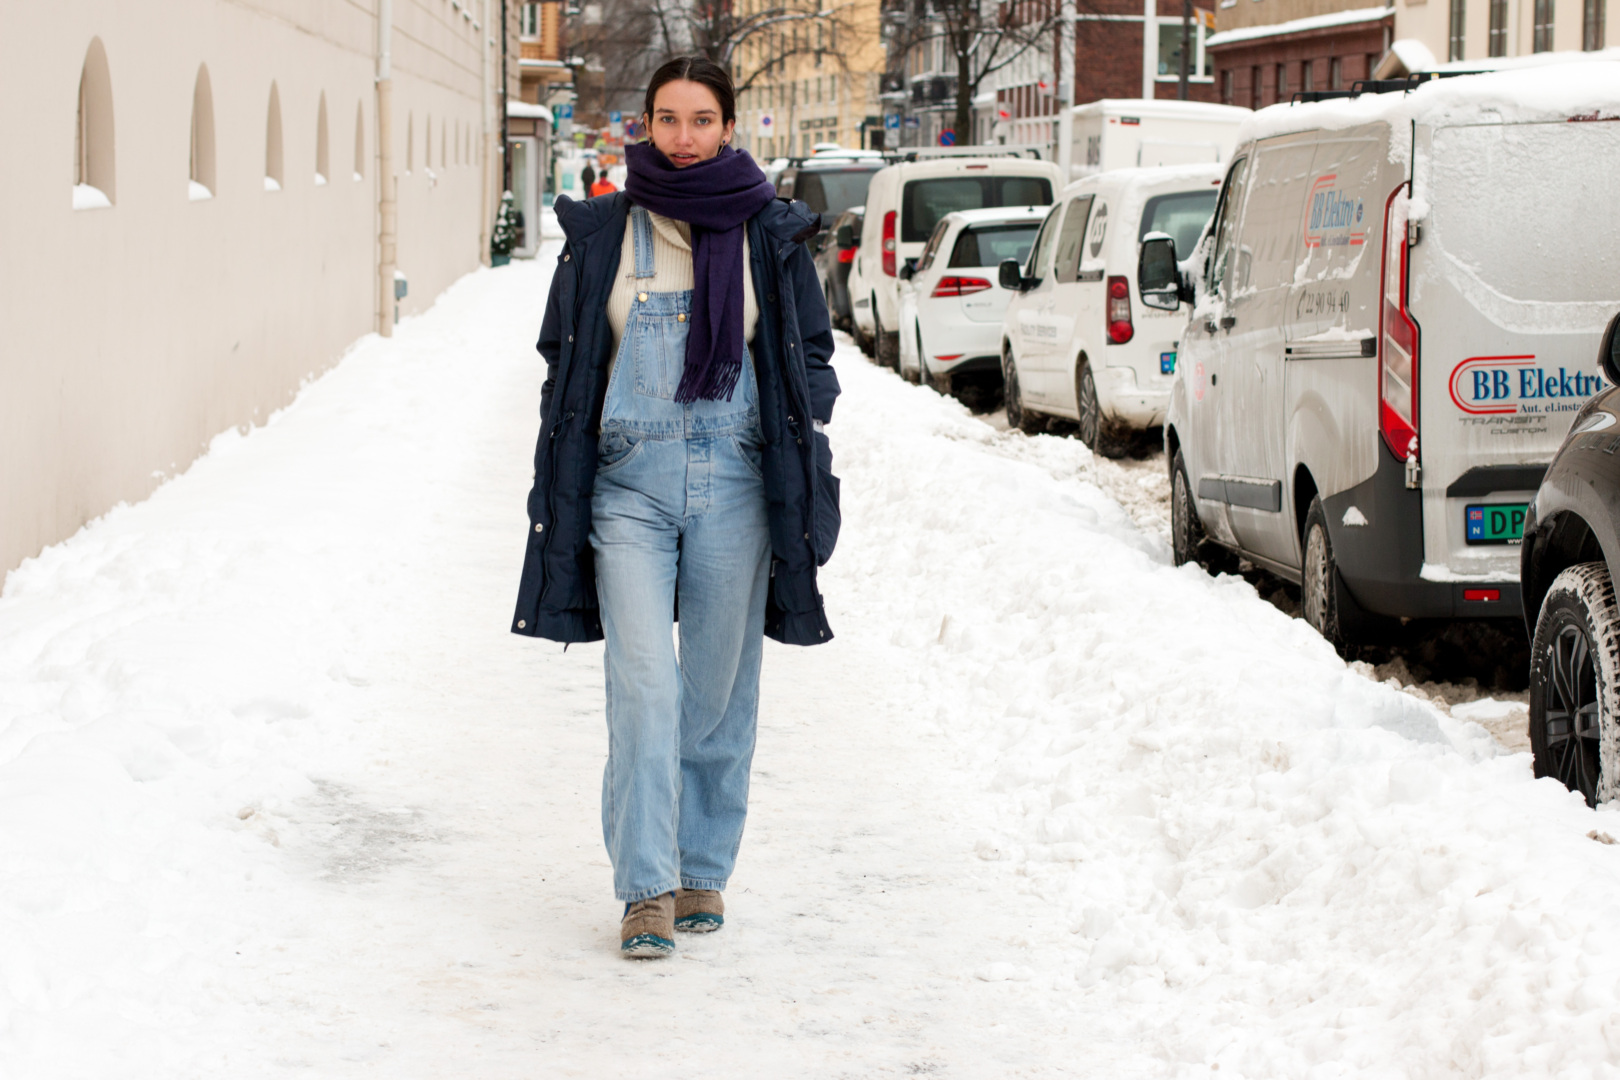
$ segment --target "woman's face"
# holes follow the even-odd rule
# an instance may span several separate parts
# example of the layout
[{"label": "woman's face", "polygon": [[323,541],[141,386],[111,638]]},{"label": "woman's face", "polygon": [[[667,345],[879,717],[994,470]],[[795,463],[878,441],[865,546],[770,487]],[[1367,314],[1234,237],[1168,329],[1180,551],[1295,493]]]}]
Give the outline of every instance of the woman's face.
[{"label": "woman's face", "polygon": [[654,113],[649,119],[648,128],[653,145],[680,169],[714,157],[731,136],[735,122],[723,121],[719,100],[708,87],[690,80],[674,80],[657,89],[654,102]]}]

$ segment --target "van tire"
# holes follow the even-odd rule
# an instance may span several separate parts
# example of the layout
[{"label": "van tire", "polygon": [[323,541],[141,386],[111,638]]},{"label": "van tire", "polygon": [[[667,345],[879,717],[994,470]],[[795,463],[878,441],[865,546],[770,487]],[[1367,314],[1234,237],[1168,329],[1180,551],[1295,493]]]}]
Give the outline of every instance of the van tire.
[{"label": "van tire", "polygon": [[920,331],[920,325],[914,324],[914,333],[917,349],[917,368],[908,370],[902,364],[901,375],[907,381],[917,385],[922,380],[924,360],[922,351],[923,347]]},{"label": "van tire", "polygon": [[1228,568],[1231,560],[1224,550],[1207,538],[1197,512],[1182,453],[1177,449],[1172,461],[1171,532],[1173,561],[1176,566],[1197,562],[1207,573],[1217,574]]},{"label": "van tire", "polygon": [[1337,568],[1321,498],[1313,496],[1304,525],[1303,562],[1301,573],[1301,613],[1304,619],[1345,658],[1350,659],[1359,612],[1349,598]]},{"label": "van tire", "polygon": [[1097,455],[1114,459],[1124,457],[1129,449],[1127,442],[1119,438],[1110,424],[1105,421],[1101,415],[1090,363],[1083,361],[1076,370],[1076,402],[1078,421],[1078,433],[1083,443]]},{"label": "van tire", "polygon": [[1021,390],[1015,363],[1011,356],[1006,355],[1003,362],[1005,408],[1008,425],[1028,434],[1037,434],[1045,427],[1038,415],[1024,407],[1021,396]]},{"label": "van tire", "polygon": [[879,366],[899,371],[899,332],[887,332],[882,325],[874,300],[873,321],[874,319],[875,361]]},{"label": "van tire", "polygon": [[[1529,731],[1536,778],[1551,777],[1583,796],[1592,807],[1619,796],[1620,762],[1616,760],[1614,725],[1620,720],[1620,617],[1611,576],[1603,560],[1569,566],[1556,577],[1542,603],[1535,626],[1529,689]],[[1555,714],[1553,727],[1559,727],[1557,713],[1574,713],[1580,718],[1574,731],[1549,731],[1549,711]]]}]

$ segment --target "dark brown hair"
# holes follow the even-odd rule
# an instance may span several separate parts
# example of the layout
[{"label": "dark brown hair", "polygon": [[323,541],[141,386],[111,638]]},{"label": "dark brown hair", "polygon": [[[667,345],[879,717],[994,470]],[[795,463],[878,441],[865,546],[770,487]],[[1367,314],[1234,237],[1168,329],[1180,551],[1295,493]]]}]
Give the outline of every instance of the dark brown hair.
[{"label": "dark brown hair", "polygon": [[735,122],[735,89],[731,78],[724,68],[704,56],[696,55],[673,58],[662,65],[654,72],[647,89],[643,112],[650,122],[653,118],[657,91],[665,84],[675,81],[688,80],[704,86],[713,92],[720,106],[722,123]]}]

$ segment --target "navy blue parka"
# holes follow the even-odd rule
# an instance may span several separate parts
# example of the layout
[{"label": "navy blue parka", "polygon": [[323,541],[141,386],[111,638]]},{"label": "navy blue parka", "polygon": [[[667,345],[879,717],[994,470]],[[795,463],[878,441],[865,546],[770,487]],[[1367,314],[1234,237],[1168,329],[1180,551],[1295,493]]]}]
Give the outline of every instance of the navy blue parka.
[{"label": "navy blue parka", "polygon": [[[616,276],[631,201],[620,192],[582,201],[559,196],[555,210],[567,240],[557,263],[537,348],[549,366],[542,393],[526,552],[512,629],[516,633],[571,643],[603,638],[590,533],[600,420],[614,343],[605,308]],[[766,635],[788,644],[813,645],[832,639],[815,575],[832,553],[840,525],[838,479],[831,474],[831,451],[826,435],[813,430],[811,420],[829,422],[840,385],[829,363],[834,346],[824,297],[803,239],[815,234],[820,219],[802,203],[775,199],[747,222],[752,280],[760,314],[751,348],[757,378],[764,443],[762,461],[772,552]]]}]

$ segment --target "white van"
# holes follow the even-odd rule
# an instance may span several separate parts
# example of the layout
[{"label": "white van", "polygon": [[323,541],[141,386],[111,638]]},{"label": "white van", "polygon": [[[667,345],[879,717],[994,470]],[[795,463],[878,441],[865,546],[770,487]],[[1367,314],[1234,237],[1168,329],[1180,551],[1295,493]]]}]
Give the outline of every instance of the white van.
[{"label": "white van", "polygon": [[866,212],[856,262],[860,273],[851,275],[866,294],[851,293],[852,314],[858,329],[873,339],[879,364],[897,366],[899,349],[899,269],[921,253],[941,217],[952,211],[1011,206],[1049,206],[1059,186],[1057,166],[1034,158],[1008,157],[959,157],[897,163],[874,173],[867,193]]},{"label": "white van", "polygon": [[[1411,90],[1267,108],[1246,124],[1207,238],[1190,264],[1197,301],[1183,338],[1164,440],[1171,470],[1173,546],[1178,563],[1198,558],[1206,538],[1295,583],[1308,621],[1339,647],[1377,635],[1376,617],[1521,617],[1518,544],[1526,507],[1581,404],[1605,384],[1594,360],[1606,322],[1620,302],[1620,190],[1620,123],[1602,122],[1620,114],[1620,62],[1567,60],[1562,64],[1439,79]],[[1166,274],[1149,274],[1150,264],[1168,267],[1169,252],[1144,251],[1144,286],[1159,289]]]},{"label": "white van", "polygon": [[1214,211],[1222,174],[1216,165],[1114,170],[1070,184],[1045,221],[1025,264],[1004,263],[999,277],[1014,293],[1003,320],[1000,356],[1008,422],[1028,432],[1040,431],[1055,417],[1076,421],[1082,441],[1103,456],[1122,456],[1138,432],[1165,422],[1179,342],[1186,320],[1186,306],[1174,295],[1157,307],[1160,297],[1143,297],[1137,287],[1140,241],[1151,235],[1170,235],[1182,248],[1191,249]]},{"label": "white van", "polygon": [[1189,164],[1221,165],[1230,162],[1240,125],[1253,111],[1241,106],[1175,100],[1103,99],[1073,107],[1072,179],[1123,168]]}]

